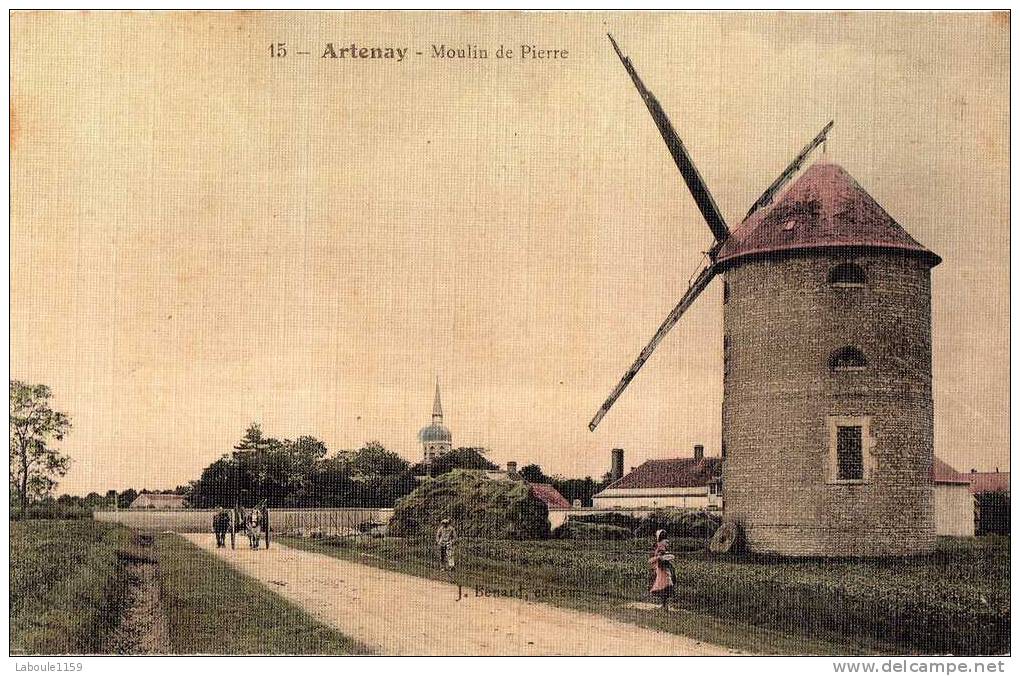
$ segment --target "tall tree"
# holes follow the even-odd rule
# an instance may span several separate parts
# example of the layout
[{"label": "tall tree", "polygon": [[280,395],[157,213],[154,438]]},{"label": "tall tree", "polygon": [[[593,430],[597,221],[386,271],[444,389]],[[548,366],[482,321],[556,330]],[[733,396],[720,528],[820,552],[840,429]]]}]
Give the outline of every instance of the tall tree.
[{"label": "tall tree", "polygon": [[65,475],[71,460],[53,446],[53,442],[62,440],[71,427],[71,422],[67,415],[52,408],[50,404],[51,391],[46,385],[33,385],[11,379],[9,392],[10,430],[10,467],[9,478],[12,495],[16,495],[23,517],[30,500],[40,499],[48,495],[56,485],[59,478]]}]

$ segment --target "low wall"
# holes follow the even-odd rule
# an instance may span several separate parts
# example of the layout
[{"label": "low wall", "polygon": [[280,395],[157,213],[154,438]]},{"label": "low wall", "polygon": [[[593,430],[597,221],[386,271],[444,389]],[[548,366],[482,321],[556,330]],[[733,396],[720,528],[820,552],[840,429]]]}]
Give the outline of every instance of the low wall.
[{"label": "low wall", "polygon": [[[320,533],[324,535],[344,535],[356,532],[366,524],[388,524],[393,512],[391,508],[339,508],[335,509],[270,509],[270,525],[273,532],[303,534]],[[158,510],[150,509],[133,510],[98,510],[93,512],[93,518],[100,521],[115,522],[138,530],[167,531],[182,533],[211,532],[213,516],[217,510],[208,509]]]},{"label": "low wall", "polygon": [[619,508],[589,508],[549,509],[549,518],[551,528],[555,528],[563,524],[570,517],[615,513],[628,515],[640,518],[660,509],[651,507],[639,508],[631,508],[621,507]]}]

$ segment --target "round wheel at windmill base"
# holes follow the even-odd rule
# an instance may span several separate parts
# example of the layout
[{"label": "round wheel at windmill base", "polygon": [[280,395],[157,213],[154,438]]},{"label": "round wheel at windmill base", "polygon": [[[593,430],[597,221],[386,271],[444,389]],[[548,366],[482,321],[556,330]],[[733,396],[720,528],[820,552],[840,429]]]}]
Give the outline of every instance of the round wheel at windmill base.
[{"label": "round wheel at windmill base", "polygon": [[818,162],[797,175],[812,151],[822,144],[833,125],[830,121],[755,202],[735,230],[730,229],[667,116],[610,35],[610,40],[644,101],[713,236],[708,261],[589,424],[593,431],[664,337],[716,276],[723,277],[723,374],[722,433],[724,512],[726,520],[737,524],[750,551],[797,556],[891,556],[931,552],[935,539],[931,470],[933,461],[933,414],[931,380],[931,269],[942,261],[913,239],[841,166]]}]

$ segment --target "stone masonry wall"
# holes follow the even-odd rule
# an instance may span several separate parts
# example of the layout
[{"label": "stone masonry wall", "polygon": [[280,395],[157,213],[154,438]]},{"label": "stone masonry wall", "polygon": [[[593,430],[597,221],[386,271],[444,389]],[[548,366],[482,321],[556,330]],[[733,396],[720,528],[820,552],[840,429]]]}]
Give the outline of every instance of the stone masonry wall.
[{"label": "stone masonry wall", "polygon": [[[913,554],[930,551],[934,543],[933,489],[930,478],[933,450],[933,413],[931,389],[930,270],[922,260],[901,254],[872,251],[849,259],[836,251],[747,260],[724,272],[728,299],[724,307],[725,363],[723,421],[725,512],[744,527],[751,550],[788,555],[852,556]],[[829,416],[868,416],[872,446],[864,451],[871,474],[865,483],[843,484],[832,481]],[[866,270],[867,282],[863,287],[839,288],[826,281],[830,267],[851,260]],[[861,349],[869,364],[861,371],[829,372],[829,354],[847,344]]]}]

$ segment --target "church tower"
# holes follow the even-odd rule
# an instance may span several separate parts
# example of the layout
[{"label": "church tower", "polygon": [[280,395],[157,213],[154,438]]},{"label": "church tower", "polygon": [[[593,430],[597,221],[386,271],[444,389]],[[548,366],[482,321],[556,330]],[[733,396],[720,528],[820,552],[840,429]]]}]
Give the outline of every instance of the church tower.
[{"label": "church tower", "polygon": [[452,446],[452,437],[448,428],[443,425],[443,416],[438,378],[437,378],[431,424],[421,429],[419,433],[419,438],[423,446],[423,459],[427,463],[451,450]]}]

